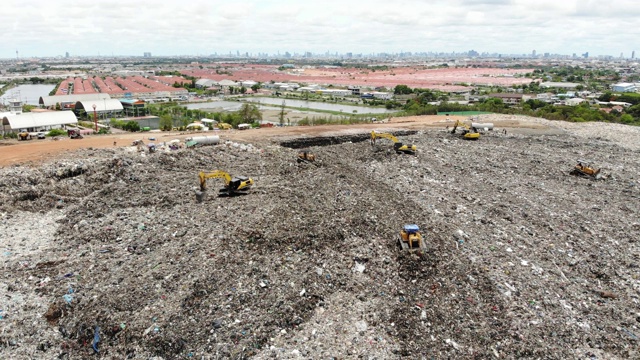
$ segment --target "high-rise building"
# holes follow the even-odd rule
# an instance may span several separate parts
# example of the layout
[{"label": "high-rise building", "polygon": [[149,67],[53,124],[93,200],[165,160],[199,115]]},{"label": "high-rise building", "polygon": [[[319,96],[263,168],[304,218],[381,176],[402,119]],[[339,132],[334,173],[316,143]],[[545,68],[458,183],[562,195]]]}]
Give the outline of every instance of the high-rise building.
[{"label": "high-rise building", "polygon": [[69,52],[65,52],[65,57],[68,58],[69,58]]},{"label": "high-rise building", "polygon": [[635,51],[636,50],[632,51],[631,55],[631,59],[634,59],[635,57]]},{"label": "high-rise building", "polygon": [[143,55],[143,57],[151,57],[151,53],[149,52],[144,52]]},{"label": "high-rise building", "polygon": [[532,57],[536,57],[536,51],[535,48],[532,52]]}]

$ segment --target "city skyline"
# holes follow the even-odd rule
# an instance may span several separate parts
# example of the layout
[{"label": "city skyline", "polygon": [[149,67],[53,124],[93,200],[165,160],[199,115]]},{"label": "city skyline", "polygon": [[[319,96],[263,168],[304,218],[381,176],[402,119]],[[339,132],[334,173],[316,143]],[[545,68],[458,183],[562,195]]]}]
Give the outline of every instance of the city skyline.
[{"label": "city skyline", "polygon": [[382,53],[461,53],[472,50],[482,53],[511,54],[550,54],[608,56],[630,58],[636,47],[639,30],[629,26],[640,14],[640,3],[627,0],[614,0],[606,8],[594,1],[571,1],[480,0],[424,1],[408,0],[392,2],[373,0],[357,5],[333,0],[300,2],[291,0],[273,0],[232,2],[195,0],[175,6],[175,2],[142,0],[134,4],[119,0],[89,3],[66,0],[9,0],[0,14],[0,20],[5,26],[0,59],[16,58],[70,56],[142,56],[144,52],[157,56],[200,56],[236,54],[273,54],[284,53],[343,54],[348,53],[368,55]]}]

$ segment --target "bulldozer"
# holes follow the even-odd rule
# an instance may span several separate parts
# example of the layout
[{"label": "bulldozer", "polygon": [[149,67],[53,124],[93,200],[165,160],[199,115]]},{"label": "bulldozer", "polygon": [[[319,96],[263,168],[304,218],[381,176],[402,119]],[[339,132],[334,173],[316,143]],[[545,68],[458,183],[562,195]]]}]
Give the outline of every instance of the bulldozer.
[{"label": "bulldozer", "polygon": [[370,141],[372,146],[375,146],[377,138],[385,138],[389,139],[394,142],[393,147],[394,151],[399,154],[401,153],[408,154],[415,154],[417,149],[416,145],[409,145],[399,142],[397,138],[393,135],[389,133],[384,133],[373,131],[371,131],[371,136]]},{"label": "bulldozer", "polygon": [[202,202],[206,193],[206,181],[210,178],[220,178],[224,179],[225,183],[224,187],[219,190],[220,195],[233,196],[248,191],[254,183],[254,180],[245,176],[238,176],[232,177],[229,173],[219,170],[208,173],[202,171],[199,173],[200,187],[200,191],[196,191],[196,198],[198,202]]},{"label": "bulldozer", "polygon": [[478,133],[475,127],[473,128],[457,119],[450,133],[455,135],[457,130],[459,135],[464,139],[467,140],[476,140],[480,138],[480,133]]},{"label": "bulldozer", "polygon": [[600,171],[602,169],[597,169],[591,166],[589,162],[584,160],[578,160],[572,171],[569,173],[572,175],[588,178],[595,180],[599,180],[603,178]]},{"label": "bulldozer", "polygon": [[398,237],[398,244],[402,250],[426,250],[426,245],[424,241],[418,225],[412,224],[404,225]]},{"label": "bulldozer", "polygon": [[298,153],[298,155],[297,162],[300,163],[304,162],[308,163],[315,162],[316,159],[315,154],[306,149],[302,150]]}]

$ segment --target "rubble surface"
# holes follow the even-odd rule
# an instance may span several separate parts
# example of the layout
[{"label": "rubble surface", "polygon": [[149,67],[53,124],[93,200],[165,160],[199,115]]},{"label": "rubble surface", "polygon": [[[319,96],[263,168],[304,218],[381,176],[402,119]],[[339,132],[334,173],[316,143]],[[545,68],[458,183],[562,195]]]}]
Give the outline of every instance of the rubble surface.
[{"label": "rubble surface", "polygon": [[[418,155],[395,154],[390,143],[373,147],[360,135],[338,141],[299,140],[283,143],[226,144],[150,154],[122,149],[86,149],[37,167],[15,166],[0,169],[0,206],[3,272],[0,281],[0,357],[15,359],[80,359],[88,357],[130,359],[226,358],[333,359],[357,358],[512,359],[623,359],[639,357],[640,295],[639,149],[624,144],[625,131],[617,128],[600,137],[566,128],[562,136],[489,132],[476,141],[465,141],[439,129],[402,134],[400,141],[417,145]],[[256,180],[248,194],[230,197],[217,196],[222,179],[208,179],[206,201],[197,203],[198,172],[219,169]],[[396,242],[404,224],[419,224],[428,247],[427,252],[402,252]],[[605,179],[598,181],[568,175],[577,160],[587,158],[602,170]],[[314,163],[296,163],[297,148],[305,146],[320,159]]]}]

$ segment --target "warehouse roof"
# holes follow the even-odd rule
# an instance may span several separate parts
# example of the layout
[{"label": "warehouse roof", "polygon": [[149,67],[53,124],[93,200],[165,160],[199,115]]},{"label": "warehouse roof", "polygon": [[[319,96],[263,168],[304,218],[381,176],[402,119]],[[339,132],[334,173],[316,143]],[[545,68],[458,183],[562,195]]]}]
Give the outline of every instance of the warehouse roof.
[{"label": "warehouse roof", "polygon": [[96,112],[113,111],[119,111],[123,110],[123,106],[119,99],[108,99],[103,101],[97,101],[93,100],[79,101],[76,103],[75,108],[77,110],[83,109],[87,112],[92,112],[94,104],[96,107]]},{"label": "warehouse roof", "polygon": [[64,95],[44,96],[39,98],[39,104],[47,107],[54,106],[58,103],[69,103],[81,101],[96,100],[111,99],[110,95],[105,93],[92,93],[90,94],[78,94]]},{"label": "warehouse roof", "polygon": [[40,128],[40,127],[62,125],[75,124],[77,123],[77,119],[75,115],[72,111],[52,111],[48,112],[29,112],[17,114],[5,114],[2,119],[2,125],[10,125],[11,129]]}]

